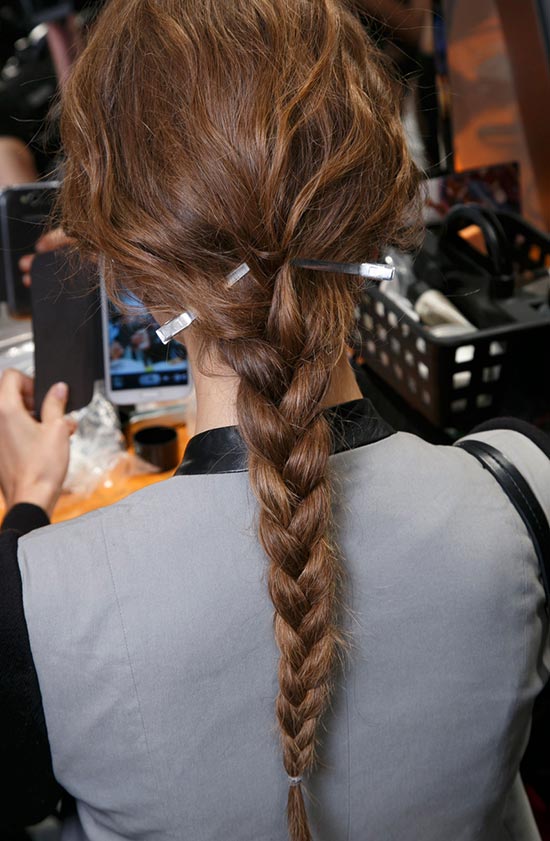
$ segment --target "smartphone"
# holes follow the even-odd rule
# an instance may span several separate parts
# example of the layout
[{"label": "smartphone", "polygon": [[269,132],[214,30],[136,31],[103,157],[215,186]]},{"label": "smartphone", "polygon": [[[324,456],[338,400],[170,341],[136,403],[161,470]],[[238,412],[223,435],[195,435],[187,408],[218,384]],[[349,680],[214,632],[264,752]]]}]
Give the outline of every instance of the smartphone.
[{"label": "smartphone", "polygon": [[171,401],[185,398],[191,392],[191,377],[185,348],[181,343],[174,341],[165,346],[156,335],[158,324],[141,302],[130,291],[123,294],[125,311],[121,313],[107,297],[103,282],[101,282],[102,331],[106,393],[112,403],[126,405],[154,401]]},{"label": "smartphone", "polygon": [[74,256],[69,257],[65,251],[59,250],[36,255],[31,272],[32,323],[34,338],[35,388],[34,392],[36,413],[39,418],[43,400],[49,388],[58,381],[65,381],[69,387],[67,411],[77,410],[89,404],[93,396],[94,382],[104,379],[102,343],[102,330],[97,266],[88,262],[83,262]]},{"label": "smartphone", "polygon": [[34,252],[34,248],[37,241],[47,228],[57,191],[59,187],[58,181],[15,186],[0,190],[0,218],[3,276],[9,313],[14,316],[27,316],[31,314],[31,290],[23,285],[22,274],[18,265],[19,259],[23,256]]},{"label": "smartphone", "polygon": [[7,295],[5,275],[4,262],[4,250],[5,250],[3,238],[3,228],[0,220],[0,303],[5,303],[7,300]]}]

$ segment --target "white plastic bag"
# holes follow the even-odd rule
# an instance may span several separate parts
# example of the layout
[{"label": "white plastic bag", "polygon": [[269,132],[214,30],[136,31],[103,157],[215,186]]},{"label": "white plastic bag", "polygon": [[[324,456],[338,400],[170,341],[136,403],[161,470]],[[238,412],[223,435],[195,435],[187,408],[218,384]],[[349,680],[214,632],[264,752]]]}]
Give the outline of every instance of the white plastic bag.
[{"label": "white plastic bag", "polygon": [[87,406],[71,415],[78,422],[78,427],[71,439],[71,445],[69,467],[63,490],[75,494],[89,496],[98,485],[102,483],[120,459],[126,455],[124,437],[121,431],[119,419],[115,408],[105,397],[101,383],[96,383],[92,400]]}]

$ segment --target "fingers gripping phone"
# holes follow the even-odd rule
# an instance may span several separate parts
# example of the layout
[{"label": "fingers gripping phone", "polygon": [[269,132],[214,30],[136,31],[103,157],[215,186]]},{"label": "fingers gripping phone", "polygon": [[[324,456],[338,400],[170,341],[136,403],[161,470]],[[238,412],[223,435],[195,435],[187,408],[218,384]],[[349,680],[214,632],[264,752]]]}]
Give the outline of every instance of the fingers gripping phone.
[{"label": "fingers gripping phone", "polygon": [[36,242],[45,231],[59,184],[55,182],[36,183],[16,186],[0,190],[0,202],[1,256],[6,299],[10,314],[16,316],[26,316],[31,314],[31,290],[23,285],[23,275],[18,266],[20,258],[33,252]]},{"label": "fingers gripping phone", "polygon": [[166,401],[184,399],[191,391],[191,376],[185,349],[180,343],[173,341],[165,346],[156,335],[157,323],[141,302],[129,292],[123,295],[124,312],[119,311],[108,299],[102,280],[101,285],[102,330],[106,394],[113,403],[124,405],[155,401]]}]

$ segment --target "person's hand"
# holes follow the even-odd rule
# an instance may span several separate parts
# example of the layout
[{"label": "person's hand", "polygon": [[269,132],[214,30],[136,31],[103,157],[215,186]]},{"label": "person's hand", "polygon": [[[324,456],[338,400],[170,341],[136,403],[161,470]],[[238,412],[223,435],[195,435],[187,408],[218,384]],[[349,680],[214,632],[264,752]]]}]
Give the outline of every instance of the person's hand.
[{"label": "person's hand", "polygon": [[[47,232],[40,237],[36,243],[35,248],[35,253],[44,253],[57,250],[72,244],[73,240],[65,234],[62,228],[56,228]],[[31,270],[34,259],[36,255],[34,253],[25,255],[21,257],[18,263],[19,269],[23,274],[22,281],[24,286],[31,287]]]},{"label": "person's hand", "polygon": [[76,428],[76,423],[64,415],[69,390],[65,383],[58,383],[51,388],[44,399],[41,411],[41,423],[32,418],[34,381],[17,370],[7,369],[0,378],[0,486],[8,509],[20,502],[32,503],[39,506],[50,516],[61,491],[69,460],[70,437]]}]

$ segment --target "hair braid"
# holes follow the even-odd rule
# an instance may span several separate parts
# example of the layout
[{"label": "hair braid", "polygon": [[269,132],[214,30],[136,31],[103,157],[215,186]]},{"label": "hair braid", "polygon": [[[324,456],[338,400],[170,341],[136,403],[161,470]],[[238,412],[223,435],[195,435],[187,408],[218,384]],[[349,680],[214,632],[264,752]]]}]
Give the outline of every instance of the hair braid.
[{"label": "hair braid", "polygon": [[[63,189],[63,224],[84,253],[105,255],[107,292],[115,299],[124,283],[149,306],[172,316],[187,307],[198,317],[191,330],[203,344],[202,359],[225,362],[239,376],[238,419],[248,449],[250,481],[259,505],[258,535],[269,561],[269,593],[275,609],[274,631],[280,653],[276,710],[285,768],[291,778],[309,774],[315,766],[320,720],[330,700],[336,657],[341,642],[338,627],[339,554],[332,540],[330,475],[331,430],[322,406],[352,323],[359,289],[357,279],[290,268],[292,256],[342,261],[374,260],[388,244],[402,247],[414,242],[419,220],[418,173],[408,153],[400,120],[398,99],[383,59],[345,2],[333,0],[110,0],[64,92],[62,134],[67,156]],[[291,841],[311,839],[301,785],[289,787],[288,819]],[[225,276],[244,260],[253,271],[228,290]]]},{"label": "hair braid", "polygon": [[[280,652],[276,714],[281,736],[284,766],[289,777],[300,778],[315,767],[319,722],[331,696],[335,660],[342,639],[338,629],[338,587],[341,571],[338,555],[331,540],[331,490],[327,467],[332,445],[331,428],[322,408],[334,368],[344,349],[345,338],[353,315],[353,294],[342,292],[342,279],[325,279],[327,290],[332,282],[336,309],[327,307],[331,324],[312,307],[311,284],[303,272],[300,277],[287,265],[278,272],[273,303],[266,325],[265,345],[271,348],[270,366],[242,364],[243,354],[250,358],[250,344],[229,343],[222,348],[226,360],[240,376],[238,407],[240,429],[249,448],[249,471],[251,484],[259,503],[259,539],[269,559],[268,588],[275,610],[274,624],[275,638]],[[288,824],[291,841],[307,841],[311,838],[301,785],[291,783],[288,798]],[[318,279],[315,294],[320,292]]]}]

